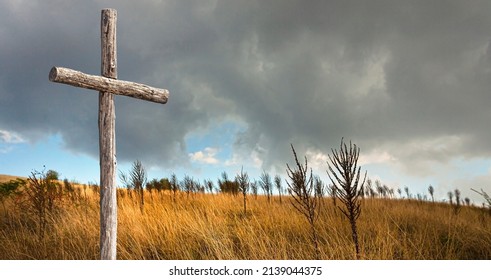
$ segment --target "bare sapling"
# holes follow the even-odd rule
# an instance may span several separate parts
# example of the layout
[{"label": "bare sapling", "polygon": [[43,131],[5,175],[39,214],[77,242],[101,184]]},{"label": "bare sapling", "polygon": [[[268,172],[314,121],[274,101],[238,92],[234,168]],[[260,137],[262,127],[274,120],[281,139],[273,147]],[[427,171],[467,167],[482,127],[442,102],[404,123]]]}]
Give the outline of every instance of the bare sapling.
[{"label": "bare sapling", "polygon": [[120,178],[122,182],[126,185],[128,189],[132,189],[135,190],[139,201],[141,213],[145,212],[144,211],[144,187],[147,181],[147,177],[145,169],[142,164],[139,160],[138,160],[133,163],[132,168],[130,172],[129,177],[124,174],[125,173],[120,173]]},{"label": "bare sapling", "polygon": [[189,199],[190,194],[195,192],[196,186],[194,179],[187,175],[185,175],[183,180],[181,183],[182,188],[183,186],[183,191],[185,191],[188,199]]},{"label": "bare sapling", "polygon": [[282,204],[282,196],[283,188],[281,182],[282,181],[280,176],[278,175],[276,175],[274,179],[275,186],[278,192],[279,196],[280,204]]},{"label": "bare sapling", "polygon": [[246,216],[247,210],[247,194],[249,190],[249,178],[247,172],[244,172],[242,167],[240,174],[236,175],[235,179],[238,184],[239,191],[240,191],[243,197],[243,203],[244,217]]},{"label": "bare sapling", "polygon": [[213,181],[209,180],[205,180],[203,183],[205,187],[208,191],[209,193],[213,195],[214,185]]},{"label": "bare sapling", "polygon": [[363,187],[366,177],[366,173],[360,185],[360,174],[361,168],[357,166],[360,148],[350,142],[349,149],[343,141],[341,140],[340,150],[331,149],[333,155],[329,155],[328,168],[328,172],[327,173],[332,183],[337,188],[337,196],[344,206],[344,207],[337,206],[340,211],[347,217],[351,225],[352,237],[355,246],[356,258],[360,259],[360,253],[357,226],[356,222],[361,213],[361,205],[360,198],[362,195]]},{"label": "bare sapling", "polygon": [[255,199],[257,200],[258,194],[258,187],[259,183],[255,180],[250,183],[250,186],[252,193],[253,194]]},{"label": "bare sapling", "polygon": [[319,206],[320,206],[324,207],[323,203],[323,199],[326,191],[325,192],[325,188],[324,184],[321,179],[317,174],[315,177],[314,175],[314,188],[315,196],[318,198],[319,202]]},{"label": "bare sapling", "polygon": [[271,176],[265,171],[263,169],[263,173],[261,174],[259,184],[263,191],[267,196],[268,202],[271,202],[272,193],[273,189],[273,184],[271,180]]},{"label": "bare sapling", "polygon": [[453,192],[449,191],[447,194],[448,196],[450,205],[453,205]]},{"label": "bare sapling", "polygon": [[434,188],[431,184],[430,186],[429,184],[428,191],[431,197],[433,203],[435,202],[434,199]]},{"label": "bare sapling", "polygon": [[176,195],[180,188],[177,177],[175,173],[174,172],[171,176],[170,182],[172,194],[172,201],[175,202],[176,202]]},{"label": "bare sapling", "polygon": [[461,194],[460,190],[456,189],[455,188],[454,194],[455,192],[455,196],[456,202],[454,206],[454,214],[456,215],[460,212],[462,204],[461,201]]},{"label": "bare sapling", "polygon": [[300,163],[293,145],[291,145],[292,151],[294,155],[296,167],[292,169],[287,163],[287,174],[291,182],[287,181],[287,188],[289,193],[293,199],[291,202],[293,207],[306,218],[311,228],[311,238],[314,248],[316,259],[320,259],[319,239],[315,223],[318,217],[318,199],[316,195],[313,177],[311,168],[309,173],[307,160],[306,156],[304,166]]}]

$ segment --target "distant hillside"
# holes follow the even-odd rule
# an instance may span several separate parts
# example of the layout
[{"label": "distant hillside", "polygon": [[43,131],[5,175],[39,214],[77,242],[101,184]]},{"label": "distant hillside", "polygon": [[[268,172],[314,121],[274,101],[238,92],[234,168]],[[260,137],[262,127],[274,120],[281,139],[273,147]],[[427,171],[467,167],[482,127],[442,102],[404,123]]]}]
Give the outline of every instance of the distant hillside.
[{"label": "distant hillside", "polygon": [[0,183],[7,182],[11,180],[14,180],[18,178],[25,179],[27,179],[27,177],[21,176],[16,176],[10,175],[0,174]]}]

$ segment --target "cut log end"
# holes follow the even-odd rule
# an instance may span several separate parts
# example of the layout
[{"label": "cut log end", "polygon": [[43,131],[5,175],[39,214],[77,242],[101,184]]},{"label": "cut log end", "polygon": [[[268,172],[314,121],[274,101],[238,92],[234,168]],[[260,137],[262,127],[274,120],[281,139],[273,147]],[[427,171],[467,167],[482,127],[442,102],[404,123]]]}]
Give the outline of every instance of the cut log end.
[{"label": "cut log end", "polygon": [[49,79],[51,82],[55,82],[58,75],[58,72],[57,67],[52,67],[49,73]]}]

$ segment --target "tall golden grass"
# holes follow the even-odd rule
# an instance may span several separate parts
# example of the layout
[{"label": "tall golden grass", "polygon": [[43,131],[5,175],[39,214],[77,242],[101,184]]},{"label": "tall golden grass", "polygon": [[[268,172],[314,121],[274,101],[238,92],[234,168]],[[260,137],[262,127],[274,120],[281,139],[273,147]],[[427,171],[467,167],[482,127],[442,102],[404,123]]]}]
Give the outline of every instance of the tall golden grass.
[{"label": "tall golden grass", "polygon": [[[277,197],[269,204],[266,197],[248,197],[247,215],[243,213],[242,197],[225,194],[180,194],[174,203],[170,192],[145,192],[145,208],[142,214],[135,193],[131,198],[126,190],[118,190],[118,259],[314,259],[315,255],[310,236],[310,229],[304,217],[294,209],[286,197],[281,204]],[[480,208],[464,207],[457,216],[448,204],[407,200],[383,199],[364,199],[362,203],[362,212],[358,221],[361,257],[365,259],[491,259],[491,216]],[[97,259],[99,255],[99,198],[97,189],[85,188],[76,200],[64,199],[58,208],[51,214],[48,228],[42,240],[36,233],[36,220],[25,212],[11,198],[7,202],[7,212],[0,210],[0,259]],[[333,207],[331,199],[325,198],[323,202],[318,222],[319,245],[322,259],[355,259],[355,254],[352,243],[350,227],[340,212]]]}]

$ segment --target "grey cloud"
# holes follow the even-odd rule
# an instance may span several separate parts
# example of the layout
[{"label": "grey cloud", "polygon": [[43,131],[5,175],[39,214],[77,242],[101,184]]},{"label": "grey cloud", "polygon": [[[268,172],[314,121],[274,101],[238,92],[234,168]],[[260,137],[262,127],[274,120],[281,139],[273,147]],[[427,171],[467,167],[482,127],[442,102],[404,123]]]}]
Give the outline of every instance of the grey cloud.
[{"label": "grey cloud", "polygon": [[[488,8],[479,3],[462,5],[458,3],[391,3],[379,7],[347,8],[320,9],[327,20],[321,20],[322,16],[302,17],[302,13],[281,10],[283,14],[295,15],[296,20],[285,20],[277,26],[288,26],[259,36],[267,46],[263,46],[259,38],[259,51],[264,51],[266,57],[279,67],[271,69],[267,81],[274,90],[275,100],[267,100],[267,93],[252,93],[253,97],[267,102],[261,110],[249,110],[250,123],[262,126],[261,133],[271,140],[270,159],[278,160],[280,166],[285,160],[288,141],[296,140],[301,145],[327,150],[343,136],[350,138],[368,150],[400,143],[401,149],[414,139],[440,138],[447,135],[462,135],[468,138],[488,140],[490,135],[485,128],[489,118],[485,96],[489,87],[489,79],[482,78],[489,75],[489,22],[482,12]],[[363,97],[356,90],[368,73],[367,69],[372,61],[383,60],[384,56],[388,58],[382,66],[385,87],[371,90]],[[475,156],[489,155],[489,148],[477,152],[467,145],[463,145],[454,153]],[[276,101],[280,106],[276,117],[269,115],[275,112]],[[331,72],[322,68],[323,61],[332,68]],[[290,41],[272,40],[272,38],[295,38]],[[305,28],[296,28],[295,22],[301,22]],[[283,36],[282,32],[297,33]],[[288,131],[288,136],[282,135],[281,131]],[[427,159],[434,160],[429,152]],[[269,28],[257,28],[262,31]],[[314,25],[318,28],[308,28]]]},{"label": "grey cloud", "polygon": [[[422,161],[435,159],[433,150],[417,155],[418,143],[453,136],[464,138],[466,143],[452,146],[449,157],[439,157],[438,161],[445,162],[458,155],[472,157],[489,156],[491,135],[487,125],[491,112],[487,103],[490,84],[491,3],[477,1],[282,1],[155,1],[149,2],[115,1],[110,4],[118,10],[118,56],[119,78],[171,89],[169,103],[163,106],[121,97],[116,100],[118,158],[124,160],[143,159],[156,165],[171,166],[187,164],[184,136],[188,133],[228,118],[239,119],[248,129],[236,137],[236,152],[246,155],[255,149],[263,158],[264,168],[275,167],[281,171],[291,159],[289,144],[293,143],[302,154],[309,148],[325,152],[338,145],[341,137],[352,140],[367,152],[375,149],[391,151],[403,165],[415,157]],[[48,83],[47,74],[53,63],[97,74],[99,67],[99,4],[90,1],[61,7],[59,1],[47,1],[24,14],[9,10],[8,4],[2,4],[0,53],[3,69],[0,75],[0,128],[21,133],[32,140],[46,133],[58,132],[62,134],[68,149],[97,155],[97,94]]]}]

